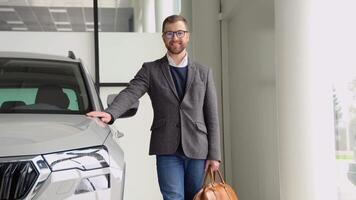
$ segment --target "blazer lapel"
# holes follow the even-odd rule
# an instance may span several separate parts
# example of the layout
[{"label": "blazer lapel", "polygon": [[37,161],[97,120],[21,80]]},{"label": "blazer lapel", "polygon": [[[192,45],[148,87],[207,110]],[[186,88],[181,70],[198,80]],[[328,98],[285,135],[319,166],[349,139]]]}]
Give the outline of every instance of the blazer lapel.
[{"label": "blazer lapel", "polygon": [[178,101],[179,101],[179,97],[173,80],[172,76],[170,72],[170,69],[168,61],[166,56],[164,56],[161,60],[161,65],[160,67],[170,87],[170,88],[174,94]]},{"label": "blazer lapel", "polygon": [[195,74],[196,70],[196,66],[194,64],[191,60],[191,59],[188,58],[188,69],[187,78],[185,92],[182,102],[183,102],[184,99],[188,91],[189,90],[194,79]]}]

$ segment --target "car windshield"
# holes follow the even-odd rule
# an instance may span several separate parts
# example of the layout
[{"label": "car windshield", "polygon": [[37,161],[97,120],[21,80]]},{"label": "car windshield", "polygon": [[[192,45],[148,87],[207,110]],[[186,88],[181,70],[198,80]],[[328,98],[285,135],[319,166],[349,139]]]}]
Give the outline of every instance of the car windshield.
[{"label": "car windshield", "polygon": [[83,114],[91,110],[91,106],[81,68],[79,63],[73,62],[26,59],[10,58],[0,58],[0,113],[50,113],[73,114]]}]

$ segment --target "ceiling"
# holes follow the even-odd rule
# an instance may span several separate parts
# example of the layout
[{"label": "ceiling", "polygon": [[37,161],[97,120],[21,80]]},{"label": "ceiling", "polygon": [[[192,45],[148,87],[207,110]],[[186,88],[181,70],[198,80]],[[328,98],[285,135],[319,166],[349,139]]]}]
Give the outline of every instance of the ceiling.
[{"label": "ceiling", "polygon": [[[37,31],[58,32],[56,31],[82,32],[93,31],[94,27],[93,12],[93,2],[90,0],[0,0],[0,31]],[[133,10],[130,0],[98,0],[99,31],[104,32],[133,32]]]}]

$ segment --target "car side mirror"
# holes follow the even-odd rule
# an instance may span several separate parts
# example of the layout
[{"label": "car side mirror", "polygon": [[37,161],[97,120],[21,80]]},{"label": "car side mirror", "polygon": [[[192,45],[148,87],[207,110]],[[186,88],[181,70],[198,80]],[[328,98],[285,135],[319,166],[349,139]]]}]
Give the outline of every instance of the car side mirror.
[{"label": "car side mirror", "polygon": [[[132,105],[126,112],[119,116],[119,118],[126,118],[131,117],[135,115],[138,109],[139,105],[139,101],[138,101]],[[113,102],[115,98],[118,95],[116,94],[110,94],[107,98],[107,105],[110,106]]]},{"label": "car side mirror", "polygon": [[109,107],[111,105],[115,98],[118,94],[111,94],[107,96],[107,106]]}]

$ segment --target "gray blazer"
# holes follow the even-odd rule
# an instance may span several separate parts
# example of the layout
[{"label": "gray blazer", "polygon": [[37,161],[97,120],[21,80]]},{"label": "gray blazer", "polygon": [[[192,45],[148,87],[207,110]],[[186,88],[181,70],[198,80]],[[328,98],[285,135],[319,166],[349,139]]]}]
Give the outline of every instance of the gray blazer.
[{"label": "gray blazer", "polygon": [[184,152],[187,157],[198,159],[202,159],[221,160],[220,145],[220,139],[216,92],[211,69],[188,59],[188,71],[185,94],[183,100],[180,101],[171,75],[167,57],[166,56],[155,61],[144,63],[142,67],[129,84],[114,100],[113,104],[105,110],[116,119],[123,113],[142,96],[147,92],[149,94],[152,104],[154,113],[154,117],[151,129],[151,136],[149,154],[151,155],[174,154],[179,146],[180,140]]}]

